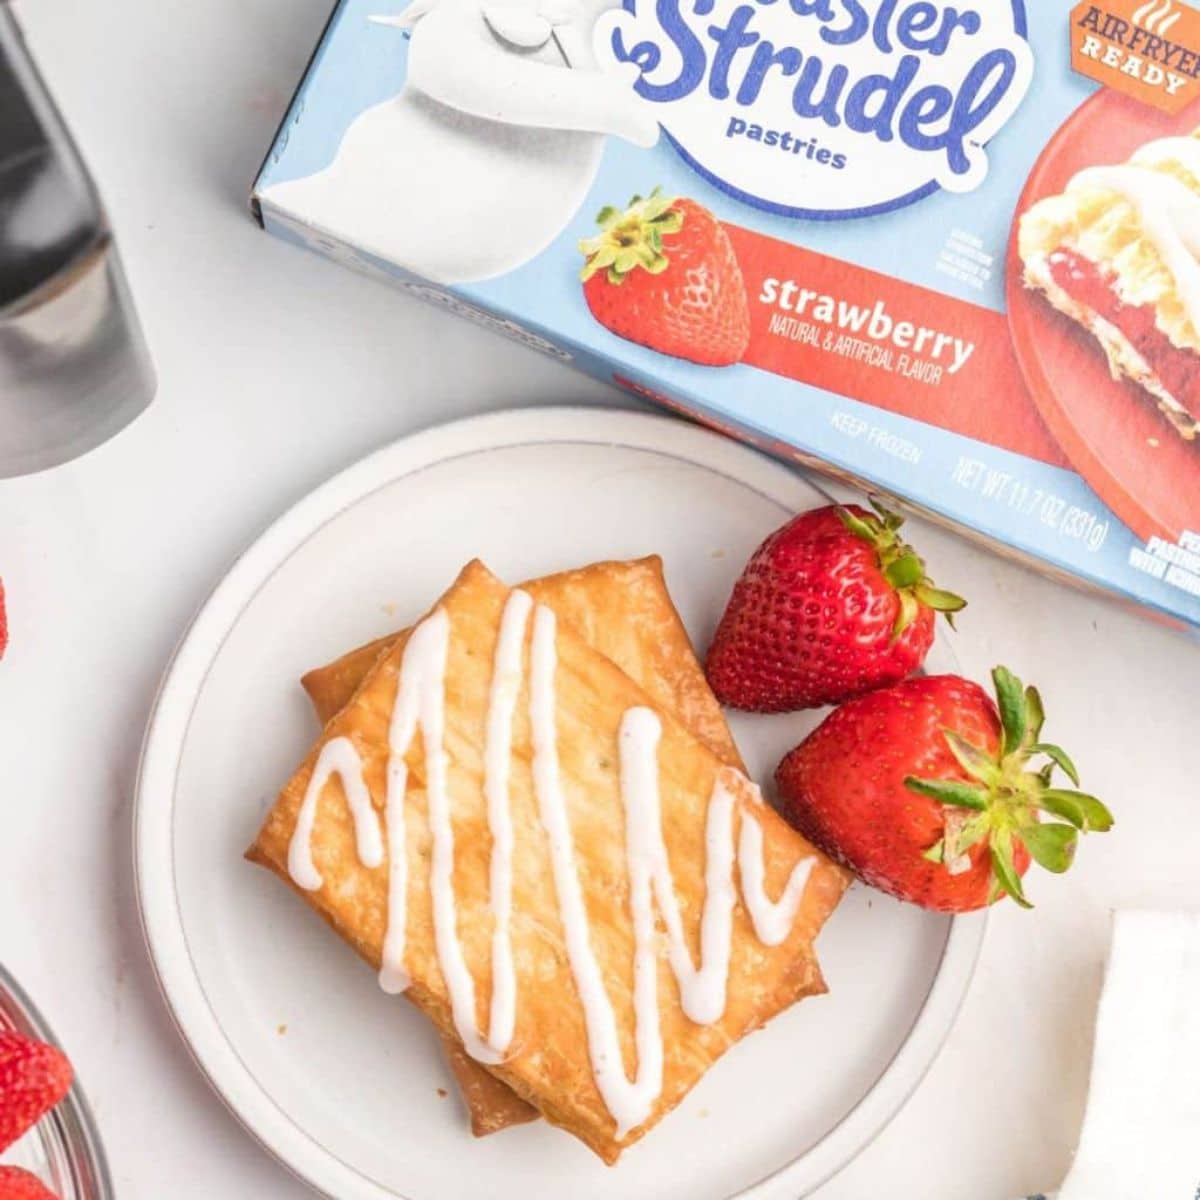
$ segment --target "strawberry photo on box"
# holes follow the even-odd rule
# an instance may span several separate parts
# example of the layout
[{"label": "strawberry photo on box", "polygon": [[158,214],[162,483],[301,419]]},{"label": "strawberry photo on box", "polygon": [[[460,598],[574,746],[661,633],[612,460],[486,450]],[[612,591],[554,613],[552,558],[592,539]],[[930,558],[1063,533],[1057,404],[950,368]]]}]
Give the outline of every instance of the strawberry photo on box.
[{"label": "strawberry photo on box", "polygon": [[601,232],[579,244],[586,261],[581,273],[587,305],[597,321],[617,335],[664,354],[708,366],[730,366],[741,360],[750,338],[749,304],[744,280],[731,241],[714,214],[693,199],[663,196],[657,187],[646,197],[634,196],[625,211],[606,206],[596,217]]}]

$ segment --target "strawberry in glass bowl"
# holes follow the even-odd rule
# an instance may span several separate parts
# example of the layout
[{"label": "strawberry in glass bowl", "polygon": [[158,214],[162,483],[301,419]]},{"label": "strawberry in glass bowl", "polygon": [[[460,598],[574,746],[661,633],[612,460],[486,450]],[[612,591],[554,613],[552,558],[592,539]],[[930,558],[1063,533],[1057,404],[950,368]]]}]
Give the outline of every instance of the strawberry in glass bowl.
[{"label": "strawberry in glass bowl", "polygon": [[0,965],[0,1200],[112,1200],[115,1196],[96,1126],[69,1063],[41,1015],[4,967]]}]

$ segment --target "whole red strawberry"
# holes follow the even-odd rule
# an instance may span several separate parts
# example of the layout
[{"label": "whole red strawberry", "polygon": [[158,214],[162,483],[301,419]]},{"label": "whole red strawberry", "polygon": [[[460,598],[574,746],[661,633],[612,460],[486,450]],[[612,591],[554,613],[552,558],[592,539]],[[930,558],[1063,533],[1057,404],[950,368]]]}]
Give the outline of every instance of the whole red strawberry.
[{"label": "whole red strawberry", "polygon": [[34,1175],[16,1166],[0,1166],[0,1200],[57,1200],[56,1196]]},{"label": "whole red strawberry", "polygon": [[636,195],[625,212],[608,206],[596,217],[602,232],[579,245],[587,260],[581,272],[586,302],[595,318],[612,332],[662,353],[712,367],[739,363],[748,345],[750,330],[749,305],[744,280],[728,235],[711,212],[691,199],[663,197],[657,187],[646,199]]},{"label": "whole red strawberry", "polygon": [[936,588],[926,576],[923,560],[898,535],[904,519],[880,506],[874,514],[856,506],[832,506],[805,512],[769,537],[753,555],[734,588],[706,659],[706,675],[717,697],[727,706],[757,712],[782,712],[834,704],[905,679],[921,666],[933,641],[935,613],[953,614],[966,606],[960,597]]},{"label": "whole red strawberry", "polygon": [[0,579],[0,659],[2,659],[7,648],[8,642],[8,628],[5,595],[3,581]]},{"label": "whole red strawberry", "polygon": [[[775,774],[785,817],[810,840],[870,884],[894,896],[934,910],[960,912],[982,908],[1006,893],[1028,908],[1021,880],[1032,859],[1054,873],[1065,871],[1072,861],[1079,832],[1110,830],[1114,819],[1100,800],[1081,792],[1053,787],[1052,776],[1057,766],[1078,786],[1077,770],[1061,747],[1039,741],[1045,714],[1039,693],[1000,666],[993,673],[999,709],[979,686],[955,675],[915,678],[851,701],[834,711],[804,742],[785,757]],[[1047,760],[1035,769],[1029,761],[1040,754]],[[1061,819],[1043,824],[1042,813]]]},{"label": "whole red strawberry", "polygon": [[64,1054],[57,1048],[13,1032],[3,1031],[0,1035],[0,1151],[11,1145],[61,1100],[68,1090],[72,1079],[72,1068]]}]

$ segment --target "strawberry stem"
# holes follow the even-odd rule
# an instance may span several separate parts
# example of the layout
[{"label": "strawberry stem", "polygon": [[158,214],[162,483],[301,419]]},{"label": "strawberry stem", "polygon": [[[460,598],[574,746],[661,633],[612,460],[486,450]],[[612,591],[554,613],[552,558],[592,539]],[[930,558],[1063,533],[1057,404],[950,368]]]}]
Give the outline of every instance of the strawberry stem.
[{"label": "strawberry stem", "polygon": [[901,636],[919,617],[922,605],[944,615],[953,628],[953,614],[966,607],[966,601],[952,592],[937,588],[926,575],[924,560],[897,535],[905,522],[905,517],[886,509],[872,498],[871,503],[876,513],[857,513],[843,506],[837,508],[838,517],[847,530],[873,547],[877,555],[881,571],[898,596],[899,611],[892,633],[893,641]]},{"label": "strawberry stem", "polygon": [[[1032,907],[1026,898],[1015,858],[1016,846],[1023,846],[1033,861],[1052,873],[1064,873],[1072,864],[1080,834],[1110,831],[1115,821],[1101,800],[1082,791],[1052,787],[1054,771],[1060,768],[1077,790],[1080,781],[1074,763],[1061,747],[1038,740],[1046,717],[1040,694],[1034,687],[1026,688],[1012,672],[1001,666],[992,672],[1003,734],[1000,750],[994,754],[970,742],[952,729],[942,730],[948,747],[969,780],[906,778],[908,789],[946,805],[943,836],[923,854],[928,861],[943,865],[953,875],[968,849],[986,839],[992,874],[989,903],[1006,894],[1024,908]],[[1042,812],[1059,819],[1055,822],[1042,822]],[[1043,755],[1047,761],[1036,767],[1031,761]]]},{"label": "strawberry stem", "polygon": [[619,286],[630,273],[640,269],[654,275],[666,270],[669,260],[663,250],[662,237],[679,231],[683,227],[684,213],[676,207],[677,197],[664,197],[657,186],[648,197],[634,196],[625,211],[606,205],[595,218],[602,232],[579,242],[579,249],[587,258],[579,276],[584,282],[603,269],[609,282]]}]

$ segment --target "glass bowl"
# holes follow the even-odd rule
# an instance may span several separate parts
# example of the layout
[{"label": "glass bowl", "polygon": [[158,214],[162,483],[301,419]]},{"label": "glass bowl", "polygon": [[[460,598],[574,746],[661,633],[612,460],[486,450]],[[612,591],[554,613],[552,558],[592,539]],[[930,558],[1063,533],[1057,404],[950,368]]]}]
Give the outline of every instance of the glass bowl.
[{"label": "glass bowl", "polygon": [[[114,1200],[115,1195],[99,1136],[77,1078],[65,1098],[30,1131],[0,1155],[0,1164],[20,1166],[36,1174],[60,1200]],[[14,1031],[54,1045],[59,1044],[32,1002],[6,970],[0,965],[0,1031]]]}]

